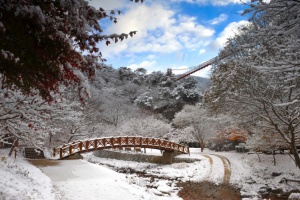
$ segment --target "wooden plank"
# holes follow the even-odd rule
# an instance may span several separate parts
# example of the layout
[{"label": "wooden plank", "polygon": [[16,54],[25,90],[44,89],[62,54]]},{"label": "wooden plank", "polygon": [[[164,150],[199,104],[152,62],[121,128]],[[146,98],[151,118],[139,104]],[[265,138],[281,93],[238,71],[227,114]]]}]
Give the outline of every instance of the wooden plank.
[{"label": "wooden plank", "polygon": [[62,148],[60,148],[60,160],[62,157]]},{"label": "wooden plank", "polygon": [[119,147],[121,146],[121,141],[119,137],[115,139],[115,145]]},{"label": "wooden plank", "polygon": [[97,147],[97,141],[99,140],[95,139],[94,142],[94,148],[96,151]]},{"label": "wooden plank", "polygon": [[74,146],[70,145],[69,148],[69,155],[72,155],[72,147]]},{"label": "wooden plank", "polygon": [[83,145],[82,140],[79,144],[79,148],[80,152],[82,151],[82,147]]},{"label": "wooden plank", "polygon": [[85,145],[86,148],[84,149],[88,150],[89,148],[89,142],[91,141],[87,140],[85,143],[86,147]]}]

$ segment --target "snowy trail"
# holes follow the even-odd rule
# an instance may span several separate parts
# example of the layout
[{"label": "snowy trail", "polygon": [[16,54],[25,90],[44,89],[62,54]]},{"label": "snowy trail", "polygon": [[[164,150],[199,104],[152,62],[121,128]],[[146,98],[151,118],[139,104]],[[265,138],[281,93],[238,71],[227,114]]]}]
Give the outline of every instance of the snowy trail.
[{"label": "snowy trail", "polygon": [[225,167],[222,160],[219,156],[215,155],[202,155],[207,158],[208,158],[211,164],[211,168],[209,172],[206,177],[206,180],[217,183],[218,184],[223,183],[223,182],[225,175]]},{"label": "snowy trail", "polygon": [[231,172],[231,164],[228,158],[224,157],[224,156],[212,154],[213,155],[218,157],[222,160],[224,168],[224,174],[223,183],[228,183],[230,182]]},{"label": "snowy trail", "polygon": [[228,158],[225,157],[225,156],[213,153],[204,153],[199,151],[201,150],[197,149],[193,149],[193,152],[191,153],[191,157],[197,158],[201,157],[205,157],[208,161],[210,165],[210,168],[206,174],[203,180],[207,180],[218,184],[223,183],[230,183],[231,173],[231,164]]}]

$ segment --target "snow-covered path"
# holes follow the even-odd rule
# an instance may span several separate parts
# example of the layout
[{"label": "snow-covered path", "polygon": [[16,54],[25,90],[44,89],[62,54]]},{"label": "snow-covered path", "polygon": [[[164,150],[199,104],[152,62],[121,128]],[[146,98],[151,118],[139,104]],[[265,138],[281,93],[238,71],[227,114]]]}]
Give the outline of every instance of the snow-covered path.
[{"label": "snow-covered path", "polygon": [[[201,152],[200,149],[191,149],[191,153],[189,157],[194,158],[203,159],[203,157],[207,159],[210,165],[210,168],[206,175],[204,179],[218,184],[223,183],[228,183],[230,182],[231,172],[231,164],[228,158],[222,155],[219,155],[214,152],[209,151]],[[182,155],[179,157],[187,157],[187,155]]]},{"label": "snow-covered path", "polygon": [[85,199],[94,200],[104,199],[109,200],[132,199],[147,199],[144,195],[145,193],[141,192],[142,188],[138,188],[128,183],[124,174],[121,174],[102,166],[92,164],[88,162],[81,160],[66,160],[62,161],[59,161],[59,164],[55,166],[41,167],[40,168],[46,175],[50,177],[54,184],[56,196],[62,200],[68,200]]},{"label": "snow-covered path", "polygon": [[[210,164],[210,168],[209,172],[206,176],[205,180],[206,180],[217,183],[223,183],[223,180],[225,180],[225,169],[224,163],[223,163],[221,158],[219,156],[215,155],[202,155],[209,160]],[[224,170],[222,170],[223,168]]]},{"label": "snow-covered path", "polygon": [[[211,155],[218,157],[222,162],[224,170],[223,173],[223,183],[228,183],[230,182],[231,172],[231,164],[228,158],[224,156],[220,155],[212,154]],[[220,171],[219,169],[218,171]]]}]

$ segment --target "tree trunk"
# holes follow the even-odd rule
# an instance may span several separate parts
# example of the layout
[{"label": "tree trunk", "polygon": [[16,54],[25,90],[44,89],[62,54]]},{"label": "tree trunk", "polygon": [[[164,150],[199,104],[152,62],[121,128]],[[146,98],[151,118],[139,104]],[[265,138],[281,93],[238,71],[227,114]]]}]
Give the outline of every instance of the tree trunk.
[{"label": "tree trunk", "polygon": [[8,156],[11,156],[13,151],[16,146],[18,146],[18,142],[19,138],[17,139],[16,139],[12,145],[9,153]]},{"label": "tree trunk", "polygon": [[294,160],[297,167],[300,169],[300,158],[299,156],[297,147],[295,139],[295,133],[293,127],[291,130],[290,128],[291,136],[291,141],[290,145],[292,152],[293,155],[295,160]]},{"label": "tree trunk", "polygon": [[205,143],[203,142],[200,143],[201,152],[203,152],[205,145]]},{"label": "tree trunk", "polygon": [[274,149],[272,154],[273,156],[273,161],[275,167],[276,165],[276,160],[275,155],[275,151]]},{"label": "tree trunk", "polygon": [[67,143],[71,143],[69,142],[73,139],[74,135],[70,136],[67,142]]},{"label": "tree trunk", "polygon": [[49,147],[52,141],[52,132],[50,132],[49,135]]},{"label": "tree trunk", "polygon": [[292,154],[293,154],[295,161],[296,166],[300,169],[300,159],[296,146],[294,141],[291,145]]}]

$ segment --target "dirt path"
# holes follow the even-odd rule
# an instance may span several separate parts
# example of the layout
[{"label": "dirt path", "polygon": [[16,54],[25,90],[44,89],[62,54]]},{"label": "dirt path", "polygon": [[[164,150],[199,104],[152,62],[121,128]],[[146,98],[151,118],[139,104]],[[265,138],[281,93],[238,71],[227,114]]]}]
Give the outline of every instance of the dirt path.
[{"label": "dirt path", "polygon": [[220,155],[215,154],[211,154],[207,155],[202,155],[207,158],[210,164],[210,169],[207,174],[205,178],[205,180],[212,181],[214,175],[215,177],[216,170],[214,170],[212,169],[218,167],[214,165],[216,165],[216,163],[214,163],[214,159],[213,156],[216,157],[218,157],[222,162],[224,169],[224,175],[222,179],[223,179],[222,183],[227,184],[229,184],[231,175],[231,164],[229,160],[225,157]]},{"label": "dirt path", "polygon": [[235,188],[232,186],[228,184],[221,184],[217,185],[211,182],[207,181],[202,181],[204,182],[189,182],[179,183],[178,186],[183,188],[179,191],[178,195],[183,199],[186,200],[241,200],[241,196],[239,191]]},{"label": "dirt path", "polygon": [[[185,200],[196,200],[200,199],[211,200],[240,200],[241,198],[240,192],[230,184],[231,170],[231,164],[229,160],[225,157],[220,155],[213,154],[202,155],[207,158],[210,164],[210,169],[204,179],[206,181],[198,182],[186,182],[177,184],[182,188],[179,193],[179,196]],[[221,175],[215,174],[219,172],[220,167],[224,167],[224,174],[219,174]],[[217,180],[218,184],[214,184]]]},{"label": "dirt path", "polygon": [[231,175],[231,164],[229,160],[225,157],[220,155],[212,154],[213,155],[218,157],[222,160],[224,167],[224,174],[223,183],[227,184],[225,183],[229,184]]}]

